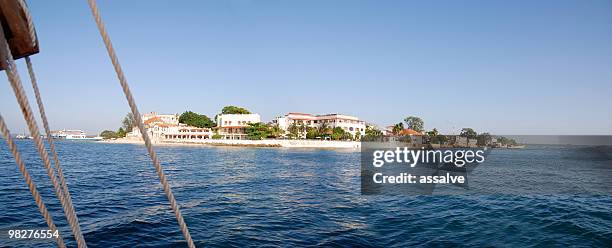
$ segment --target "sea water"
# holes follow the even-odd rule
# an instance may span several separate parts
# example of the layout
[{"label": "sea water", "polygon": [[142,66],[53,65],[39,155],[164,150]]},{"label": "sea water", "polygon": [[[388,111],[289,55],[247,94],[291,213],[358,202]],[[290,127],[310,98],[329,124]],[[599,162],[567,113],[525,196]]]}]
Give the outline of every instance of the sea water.
[{"label": "sea water", "polygon": [[[394,247],[417,246],[427,247],[484,246],[515,247],[528,246],[544,247],[591,246],[612,246],[612,197],[610,193],[612,165],[609,148],[570,146],[532,146],[518,150],[492,150],[486,161],[469,175],[469,188],[441,188],[432,195],[415,196],[401,195],[360,195],[359,150],[160,146],[156,148],[161,162],[196,245],[209,247],[246,246],[286,246]],[[183,237],[145,149],[139,145],[57,141],[59,155],[85,239],[90,247],[185,247]],[[53,240],[8,240],[7,231],[14,229],[46,229],[46,225],[4,141],[0,141],[0,247],[51,247],[56,245]],[[18,145],[26,164],[67,244],[73,248],[75,244],[60,206],[32,141],[19,139]]]}]

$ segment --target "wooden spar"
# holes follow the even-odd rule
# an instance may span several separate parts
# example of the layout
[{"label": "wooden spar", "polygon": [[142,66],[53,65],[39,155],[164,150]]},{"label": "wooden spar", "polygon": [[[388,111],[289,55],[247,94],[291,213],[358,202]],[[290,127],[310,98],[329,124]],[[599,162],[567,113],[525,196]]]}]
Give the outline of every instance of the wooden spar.
[{"label": "wooden spar", "polygon": [[[18,59],[38,53],[39,49],[38,42],[36,36],[32,37],[30,33],[26,14],[28,10],[23,8],[19,2],[21,0],[0,0],[0,21],[10,48],[14,59]],[[0,71],[5,69],[0,64]]]}]

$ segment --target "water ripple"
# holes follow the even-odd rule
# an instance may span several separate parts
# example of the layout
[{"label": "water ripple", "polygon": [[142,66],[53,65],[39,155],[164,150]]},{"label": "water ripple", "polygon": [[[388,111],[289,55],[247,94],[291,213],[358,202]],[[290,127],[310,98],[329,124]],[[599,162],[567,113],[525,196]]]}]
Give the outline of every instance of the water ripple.
[{"label": "water ripple", "polygon": [[[157,151],[196,244],[209,247],[294,247],[331,246],[335,247],[476,246],[514,247],[519,246],[609,246],[612,242],[612,198],[608,195],[574,195],[570,189],[567,195],[479,194],[432,196],[360,196],[359,154],[355,152],[308,149],[249,148],[231,147],[158,147]],[[57,146],[85,237],[90,247],[180,247],[186,245],[146,152],[142,146],[70,142],[58,142]],[[0,203],[0,230],[20,227],[45,228],[44,223],[4,143],[0,141]],[[587,179],[554,170],[560,164],[546,162],[557,152],[543,146],[539,151],[527,150],[519,157],[512,151],[501,153],[491,159],[490,169],[476,170],[482,176],[509,173],[520,173],[525,176],[516,180],[525,186],[538,181],[537,177],[528,175],[545,175],[557,178]],[[19,141],[19,146],[43,197],[70,246],[75,245],[45,171],[30,141]],[[0,246],[47,247],[49,242],[24,242],[3,239]],[[470,186],[472,191],[485,190],[509,183],[491,180]],[[600,175],[590,174],[586,167],[573,169],[581,175],[589,175],[596,180],[610,180]],[[596,150],[600,159],[592,162],[599,163],[609,157]],[[505,166],[498,166],[509,159],[515,161]],[[574,163],[585,163],[569,156]]]}]

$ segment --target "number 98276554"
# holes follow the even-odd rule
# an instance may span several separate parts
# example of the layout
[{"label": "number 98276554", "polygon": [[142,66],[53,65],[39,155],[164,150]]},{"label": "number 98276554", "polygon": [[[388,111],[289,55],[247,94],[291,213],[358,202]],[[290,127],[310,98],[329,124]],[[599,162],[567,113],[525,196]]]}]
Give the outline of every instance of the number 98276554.
[{"label": "number 98276554", "polygon": [[52,231],[54,230],[36,229],[30,229],[12,230],[12,229],[7,231],[10,239],[42,239],[57,238],[59,235],[58,230]]}]

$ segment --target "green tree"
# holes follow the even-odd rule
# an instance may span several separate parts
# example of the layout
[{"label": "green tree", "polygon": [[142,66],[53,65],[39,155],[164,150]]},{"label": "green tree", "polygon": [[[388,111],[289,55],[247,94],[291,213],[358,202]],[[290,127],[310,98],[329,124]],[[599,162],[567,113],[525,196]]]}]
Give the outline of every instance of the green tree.
[{"label": "green tree", "polygon": [[430,143],[437,144],[442,144],[448,141],[448,137],[445,136],[440,134],[438,130],[435,127],[434,129],[426,133],[427,137],[428,138]]},{"label": "green tree", "polygon": [[437,141],[437,137],[439,134],[438,130],[435,127],[434,129],[425,133],[425,137],[429,143],[438,143]]},{"label": "green tree", "polygon": [[134,116],[131,112],[127,114],[122,121],[122,125],[123,129],[127,132],[131,132],[135,124],[135,121]]},{"label": "green tree", "polygon": [[382,139],[383,135],[382,131],[379,130],[372,126],[367,126],[366,128],[364,138],[363,136],[362,140],[367,141],[371,141],[378,140]]},{"label": "green tree", "polygon": [[179,122],[185,124],[196,127],[203,128],[210,128],[214,126],[215,126],[215,124],[210,118],[205,115],[202,115],[191,111],[187,111],[183,113],[182,113],[179,118]]},{"label": "green tree", "polygon": [[246,133],[248,138],[254,140],[260,140],[266,138],[270,135],[269,127],[265,124],[260,122],[256,123],[249,123],[247,127],[246,128]]},{"label": "green tree", "polygon": [[117,137],[117,138],[121,138],[125,137],[127,133],[123,128],[124,127],[120,127],[116,133]]},{"label": "green tree", "polygon": [[492,138],[491,134],[490,134],[486,132],[480,134],[476,137],[477,141],[477,145],[482,146],[488,145],[491,142]]},{"label": "green tree", "polygon": [[113,131],[109,130],[105,130],[101,132],[100,135],[103,139],[109,139],[118,138],[117,135],[117,133]]},{"label": "green tree", "polygon": [[345,131],[340,127],[336,127],[332,129],[331,139],[334,140],[339,140],[343,139]]},{"label": "green tree", "polygon": [[331,137],[331,135],[333,132],[331,127],[325,123],[322,123],[320,127],[319,125],[318,131],[319,135],[323,138]]},{"label": "green tree", "polygon": [[353,140],[353,135],[349,132],[344,132],[341,137],[342,140]]},{"label": "green tree", "polygon": [[405,118],[404,121],[406,123],[406,127],[418,132],[423,132],[424,130],[424,122],[421,118],[413,116],[409,116]]},{"label": "green tree", "polygon": [[473,139],[477,137],[477,133],[471,128],[462,128],[462,129],[459,136],[464,137],[466,137],[470,139]]},{"label": "green tree", "polygon": [[435,128],[434,129],[426,133],[429,137],[434,137],[439,135],[439,131]]},{"label": "green tree", "polygon": [[399,134],[403,129],[404,131],[404,127],[403,123],[400,122],[400,123],[395,124],[392,129],[392,133],[395,135],[399,135]]},{"label": "green tree", "polygon": [[498,137],[498,142],[505,146],[511,145],[509,146],[511,146],[519,144],[513,139],[511,139],[506,137],[500,136],[502,137]]},{"label": "green tree", "polygon": [[289,137],[294,139],[299,137],[299,129],[298,125],[294,122],[288,127]]},{"label": "green tree", "polygon": [[303,123],[301,123],[298,127],[300,135],[300,137],[302,136],[306,136],[304,135],[307,131],[307,126]]},{"label": "green tree", "polygon": [[269,137],[272,138],[279,138],[283,136],[285,132],[276,124],[274,125],[270,125],[269,128]]},{"label": "green tree", "polygon": [[307,127],[306,135],[306,139],[315,139],[320,136],[317,128],[311,127]]},{"label": "green tree", "polygon": [[251,114],[251,112],[244,108],[230,105],[230,106],[224,106],[221,112],[223,114]]}]

